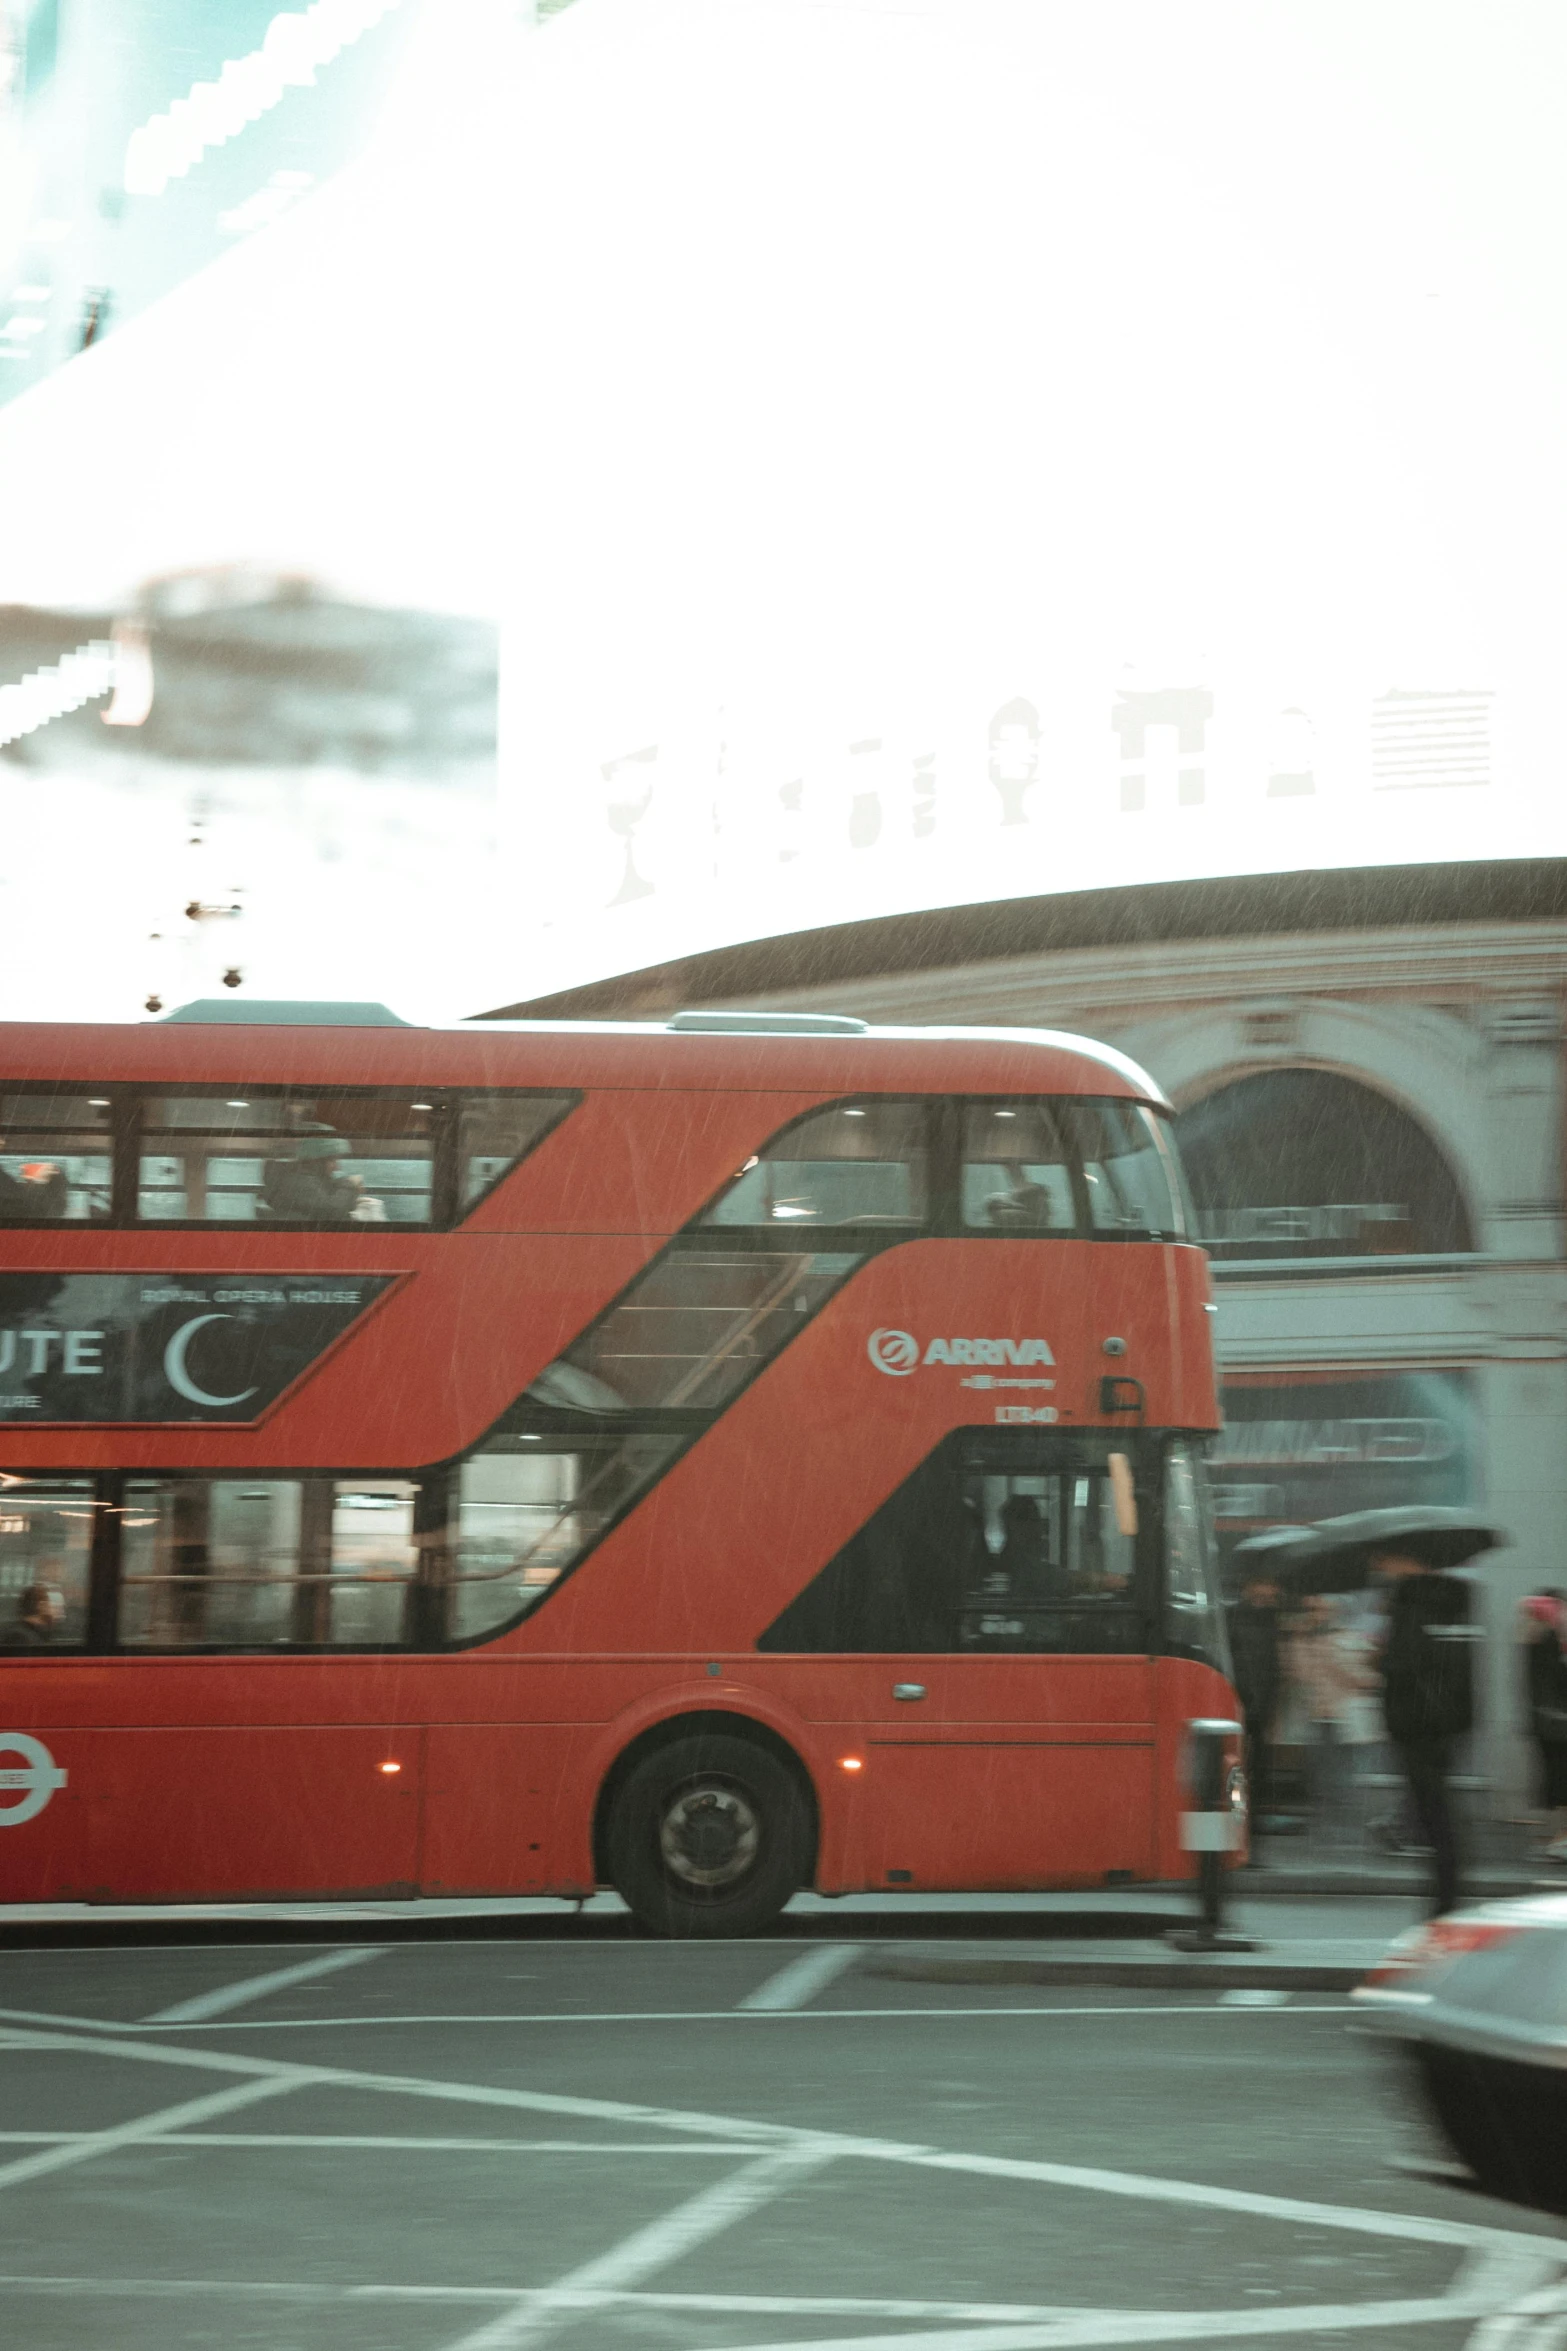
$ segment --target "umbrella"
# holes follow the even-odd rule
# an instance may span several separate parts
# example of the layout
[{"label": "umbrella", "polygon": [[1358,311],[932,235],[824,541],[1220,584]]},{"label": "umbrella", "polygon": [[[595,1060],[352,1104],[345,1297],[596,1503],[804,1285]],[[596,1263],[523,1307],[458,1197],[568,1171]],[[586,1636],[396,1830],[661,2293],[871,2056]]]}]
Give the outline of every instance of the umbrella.
[{"label": "umbrella", "polygon": [[1294,1589],[1303,1592],[1347,1592],[1361,1588],[1371,1580],[1371,1559],[1380,1552],[1415,1558],[1434,1568],[1452,1568],[1509,1540],[1505,1532],[1465,1508],[1416,1505],[1364,1510],[1318,1521],[1297,1538],[1297,1548],[1280,1545],[1279,1566]]},{"label": "umbrella", "polygon": [[1290,1582],[1295,1582],[1295,1573],[1312,1554],[1316,1543],[1316,1533],[1313,1527],[1294,1524],[1281,1524],[1267,1528],[1240,1541],[1234,1546],[1233,1559],[1235,1574],[1242,1586],[1253,1575],[1263,1573],[1282,1582],[1288,1571]]}]

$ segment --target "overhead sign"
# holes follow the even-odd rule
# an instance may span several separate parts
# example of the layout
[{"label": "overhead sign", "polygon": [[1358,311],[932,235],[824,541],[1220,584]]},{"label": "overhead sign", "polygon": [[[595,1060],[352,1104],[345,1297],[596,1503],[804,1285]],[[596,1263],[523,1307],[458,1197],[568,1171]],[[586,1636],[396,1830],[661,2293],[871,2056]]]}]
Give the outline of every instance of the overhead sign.
[{"label": "overhead sign", "polygon": [[1225,1536],[1238,1537],[1270,1524],[1297,1523],[1364,1508],[1409,1504],[1461,1505],[1476,1502],[1477,1433],[1472,1385],[1465,1372],[1420,1370],[1341,1378],[1279,1371],[1256,1382],[1229,1380],[1223,1391],[1225,1425],[1208,1456],[1216,1515]]},{"label": "overhead sign", "polygon": [[0,1273],[0,1423],[81,1423],[254,1422],[389,1286],[393,1276],[195,1276],[145,1273]]}]

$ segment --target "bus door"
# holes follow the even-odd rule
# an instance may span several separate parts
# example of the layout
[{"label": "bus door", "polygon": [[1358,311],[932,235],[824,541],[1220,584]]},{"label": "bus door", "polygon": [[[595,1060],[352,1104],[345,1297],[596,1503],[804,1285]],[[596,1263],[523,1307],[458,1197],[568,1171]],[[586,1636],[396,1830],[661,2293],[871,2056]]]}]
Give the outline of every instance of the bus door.
[{"label": "bus door", "polygon": [[1155,1667],[1157,1528],[1139,1493],[1137,1440],[1086,1433],[965,1430],[950,1435],[784,1613],[761,1646],[818,1651],[818,1669],[800,1680],[802,1710],[840,1728],[853,1769],[843,1873],[857,1885],[1015,1889],[1056,1884],[1101,1884],[1152,1875],[1155,1843]]}]

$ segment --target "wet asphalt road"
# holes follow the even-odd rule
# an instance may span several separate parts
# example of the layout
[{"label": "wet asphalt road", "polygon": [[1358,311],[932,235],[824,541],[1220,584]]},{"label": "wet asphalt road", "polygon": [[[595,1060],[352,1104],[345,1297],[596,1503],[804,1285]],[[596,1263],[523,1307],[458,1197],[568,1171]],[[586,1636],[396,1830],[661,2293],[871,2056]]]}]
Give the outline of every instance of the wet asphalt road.
[{"label": "wet asphalt road", "polygon": [[963,1942],[847,1942],[818,1937],[700,1946],[520,1933],[503,1939],[345,1944],[200,1943],[0,1951],[0,2338],[10,2350],[481,2351],[559,2341],[565,2351],[776,2351],[779,2346],[1025,2351],[1031,2345],[1228,2340],[1533,2351],[1565,2341],[1567,2228],[1491,2202],[1419,2164],[1433,2156],[1340,1995],[1192,1992],[964,1980]]}]

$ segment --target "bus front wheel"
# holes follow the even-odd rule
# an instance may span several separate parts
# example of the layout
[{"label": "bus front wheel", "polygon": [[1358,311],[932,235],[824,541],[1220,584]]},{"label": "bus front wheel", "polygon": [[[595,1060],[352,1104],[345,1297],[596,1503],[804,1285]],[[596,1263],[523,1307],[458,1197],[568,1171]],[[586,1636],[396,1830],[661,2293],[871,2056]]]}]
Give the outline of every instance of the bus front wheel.
[{"label": "bus front wheel", "polygon": [[806,1792],[785,1763],[767,1749],[743,1736],[689,1735],[655,1749],[634,1764],[612,1802],[606,1853],[611,1881],[639,1921],[652,1932],[670,1937],[733,1936],[755,1933],[772,1922],[804,1881],[809,1866],[810,1821]]}]

